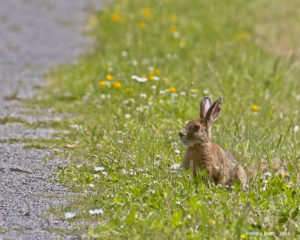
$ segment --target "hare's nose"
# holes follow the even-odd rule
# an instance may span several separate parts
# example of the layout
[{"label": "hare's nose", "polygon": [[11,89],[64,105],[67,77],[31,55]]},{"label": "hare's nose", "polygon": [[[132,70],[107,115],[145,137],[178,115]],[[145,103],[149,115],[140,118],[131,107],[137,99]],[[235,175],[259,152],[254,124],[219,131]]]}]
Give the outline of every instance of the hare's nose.
[{"label": "hare's nose", "polygon": [[181,130],[179,133],[180,138],[182,138],[184,135]]}]

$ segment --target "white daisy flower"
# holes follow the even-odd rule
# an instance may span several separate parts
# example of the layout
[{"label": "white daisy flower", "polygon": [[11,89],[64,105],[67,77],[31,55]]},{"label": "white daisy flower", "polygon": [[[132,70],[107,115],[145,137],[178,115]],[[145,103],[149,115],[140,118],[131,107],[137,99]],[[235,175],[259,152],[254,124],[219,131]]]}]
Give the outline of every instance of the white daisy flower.
[{"label": "white daisy flower", "polygon": [[180,168],[180,164],[174,164],[170,166],[170,169],[175,170],[179,169]]},{"label": "white daisy flower", "polygon": [[139,82],[145,82],[149,79],[141,77],[140,77],[136,75],[133,75],[131,78]]},{"label": "white daisy flower", "polygon": [[93,210],[89,210],[90,215],[98,214],[102,214],[105,212],[101,209],[95,209]]},{"label": "white daisy flower", "polygon": [[76,215],[76,213],[74,212],[66,212],[65,215],[65,219],[69,219],[75,217]]},{"label": "white daisy flower", "polygon": [[103,171],[104,169],[104,167],[99,166],[101,167],[95,167],[95,169],[94,167],[95,171]]}]

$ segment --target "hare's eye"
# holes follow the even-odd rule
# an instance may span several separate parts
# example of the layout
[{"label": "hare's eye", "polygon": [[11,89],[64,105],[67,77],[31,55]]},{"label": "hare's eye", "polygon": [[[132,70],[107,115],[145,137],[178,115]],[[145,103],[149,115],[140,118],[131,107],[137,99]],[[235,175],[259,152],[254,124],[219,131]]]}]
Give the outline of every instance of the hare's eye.
[{"label": "hare's eye", "polygon": [[198,131],[200,128],[200,126],[198,125],[194,125],[194,131]]}]

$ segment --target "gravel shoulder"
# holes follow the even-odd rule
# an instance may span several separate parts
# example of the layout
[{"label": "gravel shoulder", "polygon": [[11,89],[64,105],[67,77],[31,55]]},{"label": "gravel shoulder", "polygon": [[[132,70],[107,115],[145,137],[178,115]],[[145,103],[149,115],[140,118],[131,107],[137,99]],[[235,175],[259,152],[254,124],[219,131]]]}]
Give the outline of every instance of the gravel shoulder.
[{"label": "gravel shoulder", "polygon": [[[25,115],[20,104],[20,99],[33,98],[36,88],[44,85],[43,75],[48,72],[49,68],[58,64],[75,62],[77,56],[90,48],[93,40],[83,36],[89,11],[100,7],[103,1],[98,0],[0,0],[0,120],[9,117],[21,117],[33,123],[39,119],[55,119],[51,112],[45,111],[31,115]],[[47,210],[52,206],[60,206],[68,202],[72,194],[57,183],[51,181],[61,160],[48,160],[54,153],[40,149],[24,149],[25,144],[21,140],[28,138],[50,138],[54,131],[50,129],[28,129],[20,123],[12,123],[8,122],[0,125],[0,239],[60,239],[61,235],[51,230],[58,229],[70,230],[74,228],[62,219],[58,219],[48,214]],[[76,239],[81,237],[74,235],[64,235],[62,239]],[[17,139],[21,142],[7,143],[10,139]]]}]

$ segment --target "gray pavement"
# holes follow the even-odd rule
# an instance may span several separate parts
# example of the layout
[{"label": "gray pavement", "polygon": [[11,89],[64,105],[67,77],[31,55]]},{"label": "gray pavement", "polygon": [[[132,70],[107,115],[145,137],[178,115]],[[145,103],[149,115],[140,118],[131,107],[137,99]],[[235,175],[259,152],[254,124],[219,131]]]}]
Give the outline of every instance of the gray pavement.
[{"label": "gray pavement", "polygon": [[[25,114],[20,104],[20,99],[34,97],[36,87],[44,86],[43,75],[48,72],[49,68],[58,64],[75,62],[78,55],[88,50],[92,45],[91,39],[84,37],[82,33],[86,27],[87,18],[91,10],[101,7],[101,0],[0,0],[0,119],[7,117],[21,117],[33,122],[39,119],[45,120],[50,119],[59,119],[59,116],[53,116],[51,109],[35,112],[31,115]],[[74,235],[61,235],[52,230],[56,229],[71,230],[75,228],[63,219],[57,219],[46,211],[52,206],[58,207],[69,202],[68,197],[72,194],[58,184],[51,181],[61,160],[45,160],[52,156],[51,152],[39,149],[24,149],[25,143],[3,143],[3,140],[33,138],[49,138],[54,131],[50,129],[28,129],[20,123],[10,123],[0,124],[0,166],[0,239],[77,239],[81,237]]]}]

